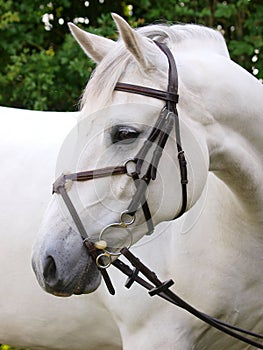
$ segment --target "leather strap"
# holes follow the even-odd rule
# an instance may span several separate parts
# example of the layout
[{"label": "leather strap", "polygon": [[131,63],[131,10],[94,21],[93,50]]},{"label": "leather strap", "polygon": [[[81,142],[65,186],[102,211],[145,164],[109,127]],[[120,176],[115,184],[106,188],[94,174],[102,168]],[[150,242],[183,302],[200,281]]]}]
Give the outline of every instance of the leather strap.
[{"label": "leather strap", "polygon": [[[148,290],[151,297],[156,295],[177,306],[185,310],[194,316],[213,327],[241,341],[251,345],[259,349],[263,349],[263,345],[240,334],[241,333],[260,339],[263,339],[263,335],[248,331],[224,322],[206,314],[196,309],[169,289],[174,283],[171,279],[164,282],[161,282],[158,278],[155,272],[152,271],[126,248],[122,248],[121,252],[126,258],[135,268],[134,270],[118,259],[111,264],[129,277],[125,285],[129,289],[135,281],[136,282]],[[146,277],[149,282],[145,281],[142,277],[139,276],[139,271]]]},{"label": "leather strap", "polygon": [[174,103],[178,103],[179,98],[178,94],[172,91],[164,91],[151,88],[142,86],[125,83],[118,82],[115,86],[114,90],[132,93],[146,96],[165,101],[170,101]]},{"label": "leather strap", "polygon": [[111,166],[113,167],[108,167],[87,171],[86,171],[65,175],[65,179],[71,180],[74,181],[86,181],[105,177],[110,176],[125,174],[127,173],[127,170],[125,166]]},{"label": "leather strap", "polygon": [[[166,56],[168,60],[169,69],[168,80],[167,92],[170,93],[178,93],[178,75],[176,63],[173,55],[169,48],[164,44],[156,41],[154,41],[155,43]],[[177,114],[176,107],[178,101],[176,102],[170,100],[168,101],[167,102],[167,109]]]},{"label": "leather strap", "polygon": [[[181,182],[182,200],[180,212],[173,218],[176,219],[183,215],[187,207],[187,185],[188,181],[187,172],[187,164],[182,146],[181,140],[179,120],[177,108],[177,104],[179,99],[178,92],[178,74],[176,64],[173,55],[170,50],[165,44],[154,41],[155,43],[166,56],[167,58],[169,67],[167,91],[163,91],[143,86],[117,82],[114,90],[137,94],[138,94],[163,100],[166,102],[166,107],[167,111],[173,113],[175,128],[175,133],[178,157],[179,164],[180,168]],[[169,127],[163,132],[163,124],[165,119],[159,117],[148,138],[135,158],[137,161],[136,170],[139,175],[140,173],[142,164],[153,142],[159,137],[158,145],[160,148],[156,147],[155,151],[155,155],[152,160],[151,165],[148,169],[147,175],[152,179],[155,179],[157,168],[162,152],[162,150],[165,146],[170,131]],[[151,169],[151,174],[149,175],[150,167]],[[162,134],[160,137],[160,129]]]}]

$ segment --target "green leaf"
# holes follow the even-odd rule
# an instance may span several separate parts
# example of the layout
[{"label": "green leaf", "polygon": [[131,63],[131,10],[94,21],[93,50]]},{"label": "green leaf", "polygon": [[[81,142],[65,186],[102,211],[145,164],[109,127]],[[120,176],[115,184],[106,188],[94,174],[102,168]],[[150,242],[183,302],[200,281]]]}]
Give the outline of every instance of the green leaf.
[{"label": "green leaf", "polygon": [[245,42],[241,42],[234,40],[232,40],[229,45],[229,49],[231,50],[233,55],[237,56],[245,54],[248,55],[252,55],[254,51],[254,46],[249,43]]},{"label": "green leaf", "polygon": [[217,8],[215,12],[215,17],[220,18],[226,18],[228,19],[237,14],[237,9],[235,5],[233,4],[228,4],[225,2],[222,3],[218,3],[217,6]]}]

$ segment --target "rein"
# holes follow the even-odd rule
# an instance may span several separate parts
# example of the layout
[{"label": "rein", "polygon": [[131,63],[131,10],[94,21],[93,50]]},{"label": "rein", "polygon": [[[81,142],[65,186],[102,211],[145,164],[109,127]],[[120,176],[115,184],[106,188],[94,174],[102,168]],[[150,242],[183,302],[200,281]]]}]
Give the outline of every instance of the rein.
[{"label": "rein", "polygon": [[[178,162],[180,167],[182,198],[181,209],[174,219],[180,217],[185,211],[187,207],[187,166],[181,142],[179,120],[177,109],[178,98],[178,77],[176,65],[172,53],[165,44],[154,42],[166,56],[169,64],[168,81],[167,91],[158,90],[147,87],[118,82],[114,90],[142,95],[162,100],[166,103],[148,137],[135,157],[126,161],[123,165],[103,168],[64,175],[60,176],[53,185],[53,193],[60,194],[76,226],[91,257],[94,261],[102,275],[110,293],[114,295],[115,291],[106,270],[111,264],[129,277],[125,285],[129,289],[135,281],[148,290],[150,296],[156,295],[187,311],[199,319],[213,327],[239,340],[263,350],[263,345],[243,336],[239,333],[263,339],[261,335],[228,324],[199,311],[186,302],[169,289],[174,283],[172,279],[162,282],[158,279],[157,275],[153,272],[131,253],[128,248],[132,245],[132,234],[128,229],[136,219],[135,215],[140,206],[143,211],[148,230],[147,234],[151,234],[154,229],[151,213],[145,195],[149,183],[156,179],[157,171],[162,152],[173,128],[175,129]],[[127,209],[120,214],[119,222],[111,224],[102,229],[97,242],[91,242],[84,226],[68,194],[67,184],[76,181],[86,181],[110,176],[125,175],[132,177],[135,184],[136,190]],[[108,229],[125,229],[130,238],[129,244],[118,251],[107,246],[107,233]],[[155,144],[151,160],[143,176],[141,173],[147,154]],[[123,254],[135,268],[133,270],[117,258]],[[131,162],[134,166],[135,170],[129,171]],[[148,281],[139,276],[140,271]]]},{"label": "rein", "polygon": [[[126,288],[130,288],[134,282],[136,282],[148,290],[149,295],[153,296],[157,295],[169,302],[185,310],[197,318],[217,329],[241,341],[258,348],[259,349],[263,349],[263,345],[248,338],[238,333],[241,333],[261,339],[263,339],[263,336],[243,329],[224,322],[206,314],[196,309],[185,301],[172,291],[169,289],[175,282],[171,279],[161,283],[156,274],[145,265],[126,248],[122,248],[121,252],[134,267],[133,270],[121,261],[117,260],[112,263],[115,267],[128,276],[125,286]],[[146,277],[149,282],[138,276],[139,272],[140,272]]]}]

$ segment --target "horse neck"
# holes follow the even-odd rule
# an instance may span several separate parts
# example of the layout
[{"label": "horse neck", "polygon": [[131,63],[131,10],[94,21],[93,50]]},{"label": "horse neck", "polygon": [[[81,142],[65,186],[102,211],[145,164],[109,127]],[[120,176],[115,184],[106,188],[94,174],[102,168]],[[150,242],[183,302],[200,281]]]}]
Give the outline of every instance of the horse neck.
[{"label": "horse neck", "polygon": [[202,124],[206,134],[206,139],[210,157],[210,170],[224,182],[231,190],[239,200],[245,210],[262,222],[262,216],[263,186],[262,181],[263,161],[262,157],[263,143],[262,133],[263,127],[263,120],[262,116],[263,104],[263,87],[257,80],[233,62],[223,57],[218,57],[217,62],[213,62],[216,68],[211,68],[211,64],[206,67],[205,77],[210,84],[205,83],[205,88],[201,92],[201,99],[207,114],[209,115],[209,120]]}]

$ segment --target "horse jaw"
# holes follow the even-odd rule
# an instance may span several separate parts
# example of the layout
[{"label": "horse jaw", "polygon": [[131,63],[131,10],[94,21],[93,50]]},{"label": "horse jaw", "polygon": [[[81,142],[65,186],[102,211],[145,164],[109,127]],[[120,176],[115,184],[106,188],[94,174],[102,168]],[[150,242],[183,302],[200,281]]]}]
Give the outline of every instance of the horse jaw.
[{"label": "horse jaw", "polygon": [[93,34],[87,32],[81,29],[72,23],[68,23],[68,25],[73,36],[79,44],[88,57],[90,57],[95,63],[99,63],[111,50],[113,50],[116,44],[115,42],[107,38]]}]

